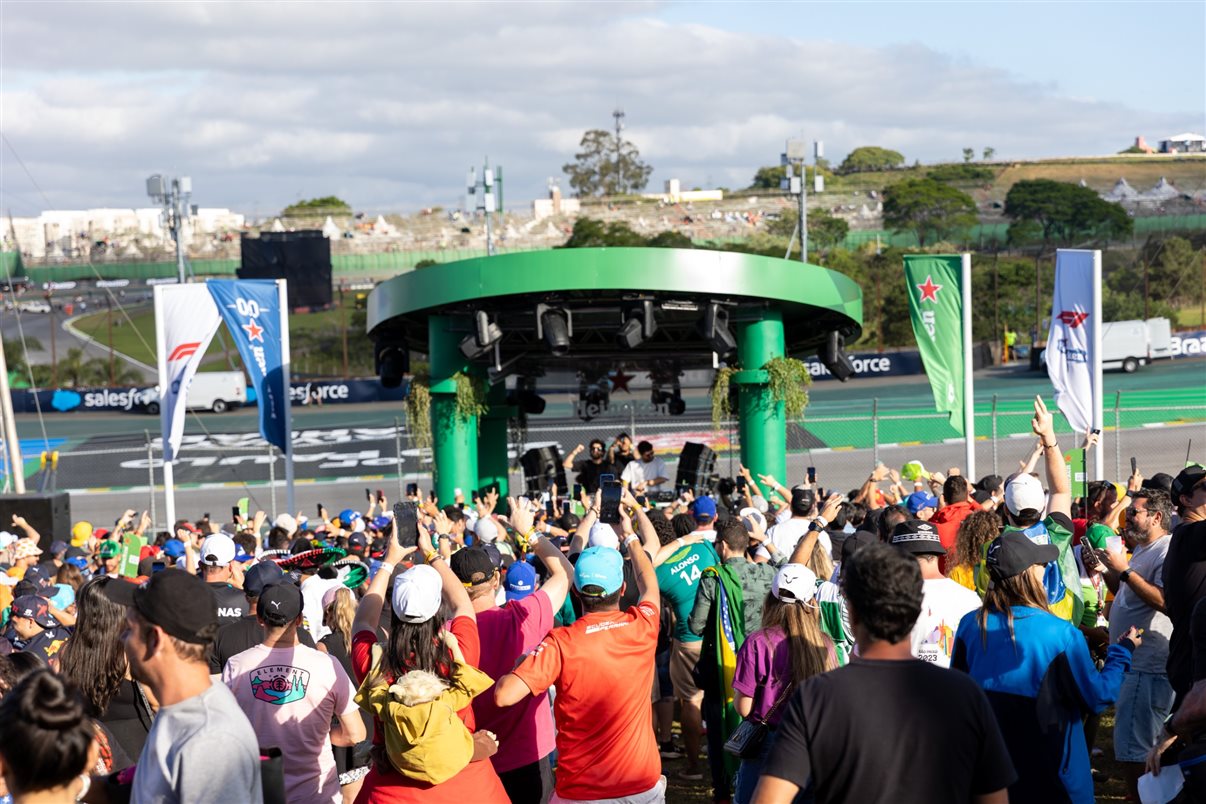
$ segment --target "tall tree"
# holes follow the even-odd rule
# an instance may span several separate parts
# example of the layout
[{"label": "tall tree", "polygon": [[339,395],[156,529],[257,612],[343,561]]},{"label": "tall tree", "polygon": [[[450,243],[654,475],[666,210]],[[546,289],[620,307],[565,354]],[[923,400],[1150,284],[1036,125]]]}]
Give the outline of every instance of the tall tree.
[{"label": "tall tree", "polygon": [[893,150],[872,146],[857,147],[849,153],[839,168],[838,172],[843,173],[888,170],[897,168],[904,164],[905,158],[901,153]]},{"label": "tall tree", "polygon": [[1023,242],[1027,239],[1041,239],[1045,250],[1052,245],[1087,239],[1107,241],[1129,235],[1134,223],[1121,205],[1106,201],[1090,188],[1074,184],[1046,179],[1020,180],[1009,189],[1005,201],[1005,215],[1011,219],[1010,236],[1014,242]]},{"label": "tall tree", "polygon": [[569,178],[569,184],[578,196],[604,196],[639,191],[645,188],[654,168],[642,161],[638,150],[632,142],[620,139],[617,147],[617,137],[612,133],[598,128],[585,132],[580,143],[580,151],[574,156],[574,161],[563,166],[563,170]]},{"label": "tall tree", "polygon": [[954,187],[930,178],[909,178],[890,186],[884,190],[884,220],[888,227],[900,231],[914,232],[921,247],[935,239],[942,239],[974,225],[977,220],[975,202],[970,196]]},{"label": "tall tree", "polygon": [[970,163],[974,158],[975,153],[974,148],[966,147],[962,149],[964,163]]}]

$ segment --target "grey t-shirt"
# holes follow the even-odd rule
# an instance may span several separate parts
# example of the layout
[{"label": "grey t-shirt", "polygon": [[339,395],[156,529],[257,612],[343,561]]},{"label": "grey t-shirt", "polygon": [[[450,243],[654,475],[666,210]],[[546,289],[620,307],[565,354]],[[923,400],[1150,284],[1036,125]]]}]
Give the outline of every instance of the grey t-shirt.
[{"label": "grey t-shirt", "polygon": [[132,788],[131,804],[262,804],[262,796],[258,741],[252,727],[232,694],[225,685],[215,682],[202,694],[158,710],[138,761]]},{"label": "grey t-shirt", "polygon": [[[1169,639],[1173,629],[1171,621],[1165,614],[1154,609],[1142,600],[1128,584],[1121,584],[1110,609],[1109,616],[1111,642],[1115,642],[1133,626],[1144,630],[1141,646],[1133,653],[1131,671],[1165,674],[1169,650]],[[1139,546],[1133,551],[1130,566],[1132,570],[1150,584],[1163,588],[1163,567],[1171,537],[1165,536],[1146,545]]]}]

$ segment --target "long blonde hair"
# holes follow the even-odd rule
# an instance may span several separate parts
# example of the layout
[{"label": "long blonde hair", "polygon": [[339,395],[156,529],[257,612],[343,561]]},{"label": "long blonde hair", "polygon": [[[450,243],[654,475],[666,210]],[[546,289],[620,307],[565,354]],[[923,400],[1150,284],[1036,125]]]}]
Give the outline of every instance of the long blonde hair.
[{"label": "long blonde hair", "polygon": [[832,669],[829,643],[820,626],[819,609],[814,600],[806,604],[795,601],[782,601],[769,592],[764,602],[761,623],[763,630],[778,629],[784,633],[791,656],[791,682],[793,686],[808,678]]},{"label": "long blonde hair", "polygon": [[812,553],[808,558],[805,564],[816,576],[819,580],[826,581],[830,580],[833,575],[834,568],[830,553],[819,541],[814,547]]},{"label": "long blonde hair", "polygon": [[356,611],[356,604],[354,596],[351,590],[345,587],[337,587],[334,599],[324,612],[324,622],[332,631],[340,633],[343,637],[346,649],[350,652],[352,641],[352,626]]},{"label": "long blonde hair", "polygon": [[1005,618],[1011,641],[1016,645],[1013,619],[1012,606],[1021,606],[1039,609],[1045,612],[1050,611],[1047,599],[1047,594],[1041,579],[1035,569],[1042,571],[1043,567],[1036,565],[1017,575],[1003,579],[993,579],[989,584],[984,596],[983,605],[977,616],[983,644],[987,645],[987,625],[988,615],[993,612],[1003,614]]}]

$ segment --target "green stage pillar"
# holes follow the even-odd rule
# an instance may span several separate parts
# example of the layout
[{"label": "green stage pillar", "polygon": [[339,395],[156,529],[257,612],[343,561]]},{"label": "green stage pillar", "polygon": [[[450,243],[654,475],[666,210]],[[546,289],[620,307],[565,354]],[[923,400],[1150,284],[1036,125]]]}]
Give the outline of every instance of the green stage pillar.
[{"label": "green stage pillar", "polygon": [[[477,487],[481,488],[497,483],[500,491],[500,512],[506,508],[505,499],[509,492],[508,487],[509,460],[508,453],[508,420],[511,412],[506,403],[506,383],[500,382],[489,387],[487,395],[489,410],[481,419],[477,455],[478,476],[479,480]],[[465,498],[469,499],[468,490]]]},{"label": "green stage pillar", "polygon": [[456,416],[456,384],[452,376],[458,372],[467,372],[470,367],[459,349],[459,341],[465,331],[458,332],[454,316],[433,316],[428,319],[429,352],[431,384],[431,423],[433,450],[433,473],[435,493],[441,505],[449,505],[454,503],[454,489],[461,488],[468,499],[478,479],[477,450],[477,417],[461,419]]},{"label": "green stage pillar", "polygon": [[763,366],[772,358],[785,356],[784,328],[781,313],[777,310],[765,310],[759,320],[738,323],[737,329],[738,359],[742,370],[735,373],[731,380],[739,386],[739,424],[741,461],[752,473],[773,475],[779,482],[791,487],[792,483],[786,476],[786,423],[783,403],[773,401]]}]

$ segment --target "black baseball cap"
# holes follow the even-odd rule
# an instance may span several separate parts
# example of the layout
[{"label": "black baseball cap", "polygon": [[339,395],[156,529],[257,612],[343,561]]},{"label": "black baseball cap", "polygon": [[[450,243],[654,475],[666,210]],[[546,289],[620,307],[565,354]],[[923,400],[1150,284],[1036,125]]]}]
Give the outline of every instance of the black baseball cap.
[{"label": "black baseball cap", "polygon": [[147,621],[161,628],[171,636],[193,644],[207,644],[212,642],[218,628],[216,600],[210,587],[197,576],[180,570],[172,569],[156,573],[140,585],[123,579],[112,579],[103,589],[107,598],[120,605],[133,608]]},{"label": "black baseball cap", "polygon": [[1149,478],[1144,478],[1141,484],[1142,489],[1153,489],[1162,490],[1171,495],[1173,481],[1173,477],[1167,473],[1159,472],[1154,474]]},{"label": "black baseball cap", "polygon": [[368,542],[365,532],[358,531],[351,534],[348,538],[348,549],[351,554],[361,557],[365,555],[368,549]]},{"label": "black baseball cap", "polygon": [[914,555],[946,555],[948,551],[942,546],[938,533],[933,525],[919,519],[910,519],[897,525],[893,530],[891,540],[892,545]]},{"label": "black baseball cap", "polygon": [[303,604],[302,594],[300,588],[284,580],[267,585],[261,592],[257,606],[257,616],[270,626],[284,626],[294,621],[301,615]]},{"label": "black baseball cap", "polygon": [[1002,476],[991,474],[985,476],[972,485],[975,489],[991,493],[1003,488],[1004,482]]},{"label": "black baseball cap", "polygon": [[841,550],[841,561],[844,563],[859,550],[867,545],[879,543],[880,539],[876,533],[865,530],[858,530],[849,535],[842,541]]},{"label": "black baseball cap", "polygon": [[816,499],[815,493],[811,488],[804,486],[796,486],[791,491],[791,498],[790,505],[792,515],[801,516],[808,514],[814,506]]},{"label": "black baseball cap", "polygon": [[986,561],[987,568],[994,579],[1003,579],[1013,577],[1036,565],[1043,566],[1056,560],[1059,556],[1059,548],[1054,545],[1035,543],[1022,531],[1007,531],[992,541],[987,548]]},{"label": "black baseball cap", "polygon": [[498,569],[495,562],[485,549],[474,547],[460,550],[453,554],[450,561],[450,567],[459,580],[467,586],[477,586],[490,580]]},{"label": "black baseball cap", "polygon": [[250,598],[259,598],[266,587],[270,584],[284,580],[286,576],[281,567],[272,561],[262,561],[255,564],[247,570],[244,576],[243,590],[245,595]]},{"label": "black baseball cap", "polygon": [[1173,480],[1171,486],[1171,493],[1174,505],[1180,505],[1180,496],[1192,494],[1193,489],[1206,475],[1206,468],[1197,464],[1193,464],[1182,469]]}]

